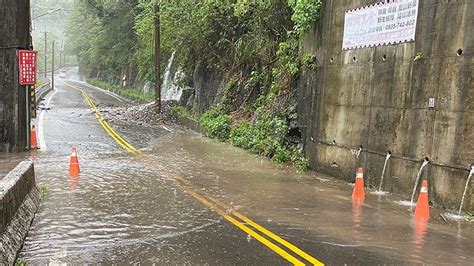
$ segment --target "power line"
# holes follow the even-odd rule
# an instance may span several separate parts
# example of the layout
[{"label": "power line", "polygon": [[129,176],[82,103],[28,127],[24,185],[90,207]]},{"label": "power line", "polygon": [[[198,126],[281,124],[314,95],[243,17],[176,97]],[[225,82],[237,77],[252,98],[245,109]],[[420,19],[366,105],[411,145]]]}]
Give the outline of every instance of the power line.
[{"label": "power line", "polygon": [[93,4],[91,0],[87,0],[87,3],[97,10],[98,11],[103,15],[106,13],[104,9],[102,8],[97,7],[95,4]]}]

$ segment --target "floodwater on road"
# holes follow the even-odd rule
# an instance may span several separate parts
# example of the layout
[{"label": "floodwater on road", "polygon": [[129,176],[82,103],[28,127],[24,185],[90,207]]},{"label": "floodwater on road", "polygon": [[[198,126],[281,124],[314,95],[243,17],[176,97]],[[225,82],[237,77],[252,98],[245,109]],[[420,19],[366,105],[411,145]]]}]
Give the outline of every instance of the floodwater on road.
[{"label": "floodwater on road", "polygon": [[[255,241],[248,241],[247,235],[226,222],[218,215],[189,196],[170,178],[161,176],[159,172],[141,159],[123,151],[102,129],[78,92],[62,85],[58,85],[56,94],[51,102],[51,110],[44,116],[44,140],[47,145],[47,151],[39,151],[31,155],[35,161],[38,186],[48,190],[37,214],[20,255],[19,259],[34,265],[50,263],[114,263],[125,262],[129,263],[228,264],[234,263],[247,264],[267,262],[273,264],[285,263],[279,256]],[[81,174],[77,177],[68,177],[68,167],[70,150],[73,146],[77,147],[81,169]],[[97,101],[104,95],[91,95]],[[107,102],[106,105],[121,104],[117,102]]]},{"label": "floodwater on road", "polygon": [[[276,165],[264,158],[250,154],[240,149],[205,138],[196,133],[177,127],[165,130],[159,127],[155,129],[131,123],[113,125],[120,134],[143,152],[142,156],[134,156],[124,151],[104,132],[78,91],[59,83],[57,93],[51,101],[51,110],[44,114],[44,138],[48,149],[34,154],[38,186],[47,188],[47,192],[20,255],[21,259],[33,264],[58,263],[96,263],[219,264],[289,264],[285,259],[228,221],[191,195],[197,193],[222,204],[229,214],[235,209],[252,220],[242,224],[247,225],[254,221],[326,264],[474,264],[474,235],[471,222],[444,222],[438,216],[439,211],[433,208],[430,223],[413,223],[411,210],[394,203],[401,198],[390,195],[379,196],[367,194],[364,202],[354,204],[351,199],[352,187],[346,182],[313,173],[299,173],[289,168]],[[99,106],[122,106],[126,104],[99,91],[82,86]],[[68,161],[72,145],[78,147],[81,174],[77,177],[68,177]]]},{"label": "floodwater on road", "polygon": [[[48,188],[48,193],[37,215],[20,257],[33,264],[56,263],[115,263],[120,262],[139,263],[205,263],[220,264],[233,260],[241,254],[236,251],[235,245],[244,243],[249,251],[258,250],[272,259],[279,259],[256,243],[247,243],[246,236],[226,224],[208,209],[189,197],[171,180],[161,177],[151,168],[146,166],[137,158],[131,158],[127,155],[102,155],[96,157],[81,153],[82,174],[78,177],[67,177],[67,161],[48,156],[37,160],[38,184]],[[214,253],[210,244],[221,248]],[[224,242],[231,245],[218,246]],[[210,241],[200,241],[211,237]]]},{"label": "floodwater on road", "polygon": [[156,161],[179,170],[196,187],[247,214],[252,214],[251,218],[283,233],[296,244],[327,263],[384,264],[411,264],[415,263],[470,264],[474,263],[474,234],[471,223],[449,221],[445,223],[439,216],[440,210],[432,209],[429,223],[414,222],[411,209],[395,204],[401,198],[391,195],[371,195],[367,192],[363,204],[352,203],[352,186],[346,182],[314,173],[298,173],[293,169],[275,165],[268,160],[259,156],[255,156],[235,147],[202,137],[198,134],[177,131],[157,140],[153,147],[152,153]]}]

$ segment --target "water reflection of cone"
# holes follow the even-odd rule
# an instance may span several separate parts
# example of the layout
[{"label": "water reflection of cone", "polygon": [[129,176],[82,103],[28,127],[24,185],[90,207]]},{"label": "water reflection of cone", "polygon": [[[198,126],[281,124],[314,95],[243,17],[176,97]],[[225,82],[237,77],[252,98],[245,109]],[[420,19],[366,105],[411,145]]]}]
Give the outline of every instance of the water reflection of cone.
[{"label": "water reflection of cone", "polygon": [[353,226],[356,227],[360,227],[361,218],[362,214],[362,210],[364,202],[364,198],[360,199],[353,199],[352,204],[353,223]]},{"label": "water reflection of cone", "polygon": [[423,180],[418,199],[414,215],[416,220],[417,219],[429,219],[430,214],[429,213],[428,191],[428,185],[427,180]]},{"label": "water reflection of cone", "polygon": [[38,148],[37,137],[35,127],[35,125],[33,125],[31,126],[30,137],[30,143],[31,143],[30,145],[31,149],[36,149]]},{"label": "water reflection of cone", "polygon": [[363,169],[362,167],[361,167],[360,166],[357,170],[356,178],[355,180],[355,184],[352,196],[353,199],[362,200],[363,200],[365,196],[364,191]]},{"label": "water reflection of cone", "polygon": [[427,232],[428,226],[428,220],[427,218],[419,217],[414,217],[414,228],[415,238],[413,242],[416,245],[420,247],[424,244],[424,239]]},{"label": "water reflection of cone", "polygon": [[75,176],[79,175],[80,171],[78,159],[77,155],[77,151],[75,147],[73,147],[72,150],[72,154],[70,158],[69,175],[71,176]]},{"label": "water reflection of cone", "polygon": [[76,191],[79,181],[79,177],[76,175],[74,176],[70,176],[70,181],[69,179],[70,184],[70,188],[72,192]]}]

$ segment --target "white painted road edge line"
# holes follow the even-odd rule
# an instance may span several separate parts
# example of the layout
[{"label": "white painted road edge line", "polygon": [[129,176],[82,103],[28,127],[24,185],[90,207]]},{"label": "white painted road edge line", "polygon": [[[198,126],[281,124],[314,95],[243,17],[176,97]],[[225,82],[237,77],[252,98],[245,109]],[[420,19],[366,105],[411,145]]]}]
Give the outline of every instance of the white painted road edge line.
[{"label": "white painted road edge line", "polygon": [[90,88],[98,90],[116,99],[121,102],[125,101],[127,100],[113,92],[97,87],[88,83],[84,81],[80,81],[69,79],[61,79],[63,80],[71,82],[76,82],[84,85]]},{"label": "white painted road edge line", "polygon": [[[38,129],[38,133],[37,131],[38,136],[40,151],[47,151],[47,147],[46,142],[44,136],[44,117],[46,110],[42,110],[39,116],[37,125]],[[58,90],[55,88],[54,87],[53,92],[48,98],[45,105],[45,108],[48,108],[53,97],[54,97]]]}]

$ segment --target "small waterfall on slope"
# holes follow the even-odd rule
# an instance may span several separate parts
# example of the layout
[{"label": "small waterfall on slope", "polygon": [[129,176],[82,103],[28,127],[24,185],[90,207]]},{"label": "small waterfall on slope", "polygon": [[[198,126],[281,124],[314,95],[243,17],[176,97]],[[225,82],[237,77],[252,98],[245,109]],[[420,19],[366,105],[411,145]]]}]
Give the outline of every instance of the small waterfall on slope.
[{"label": "small waterfall on slope", "polygon": [[162,85],[161,98],[163,101],[167,101],[172,100],[179,101],[182,95],[182,88],[181,88],[174,83],[174,81],[182,75],[182,72],[178,70],[174,75],[172,75],[171,70],[172,69],[175,58],[175,52],[173,52],[168,62],[168,64],[165,70],[165,72]]}]

